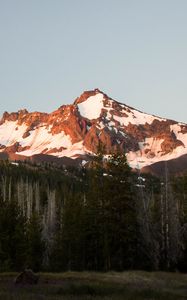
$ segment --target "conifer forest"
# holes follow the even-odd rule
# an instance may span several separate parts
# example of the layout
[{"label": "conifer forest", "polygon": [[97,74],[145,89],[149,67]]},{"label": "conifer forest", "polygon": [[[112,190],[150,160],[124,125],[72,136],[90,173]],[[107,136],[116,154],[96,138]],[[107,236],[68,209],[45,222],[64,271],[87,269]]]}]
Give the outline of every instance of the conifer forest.
[{"label": "conifer forest", "polygon": [[187,175],[172,177],[167,173],[167,166],[162,178],[155,177],[149,174],[140,174],[131,170],[128,165],[124,154],[115,154],[105,161],[101,152],[88,167],[73,168],[61,167],[45,163],[39,165],[26,162],[13,163],[6,161],[0,161],[0,272],[9,271],[19,271],[25,268],[31,268],[35,271],[53,271],[57,272],[71,270],[80,271],[84,270],[105,271],[113,270],[118,271],[137,269],[146,270],[187,271]]}]

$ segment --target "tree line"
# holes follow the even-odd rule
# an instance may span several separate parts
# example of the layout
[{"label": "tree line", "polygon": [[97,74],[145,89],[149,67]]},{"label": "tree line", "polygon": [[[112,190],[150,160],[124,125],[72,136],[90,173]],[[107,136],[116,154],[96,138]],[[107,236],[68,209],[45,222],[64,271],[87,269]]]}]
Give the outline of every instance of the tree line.
[{"label": "tree line", "polygon": [[105,160],[101,149],[88,168],[71,168],[59,167],[47,164],[37,165],[26,163],[13,164],[7,161],[0,161],[0,271],[17,271],[26,268],[31,268],[36,271],[43,270],[54,271],[77,270],[86,270],[105,271],[114,270],[121,271],[129,269],[162,270],[174,270],[187,271],[187,176],[170,178],[167,170],[161,179],[148,174],[143,175],[132,172],[127,163],[125,154],[115,153]]}]

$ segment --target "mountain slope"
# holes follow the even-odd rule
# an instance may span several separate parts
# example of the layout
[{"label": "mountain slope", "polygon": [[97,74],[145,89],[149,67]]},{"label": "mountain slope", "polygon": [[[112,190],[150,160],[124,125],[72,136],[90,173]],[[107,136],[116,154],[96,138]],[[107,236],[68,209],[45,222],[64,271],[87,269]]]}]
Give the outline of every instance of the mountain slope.
[{"label": "mountain slope", "polygon": [[55,111],[49,114],[37,112],[30,113],[26,110],[21,110],[15,113],[9,113],[5,112],[0,122],[0,152],[7,152],[10,156],[13,154],[26,157],[31,157],[35,155],[48,155],[58,157],[65,157],[75,158],[96,153],[99,142],[100,140],[105,146],[106,155],[118,149],[127,153],[127,158],[131,167],[136,168],[141,168],[162,161],[175,159],[183,155],[187,154],[187,125],[171,120],[165,119],[141,112],[127,105],[115,101],[99,90],[96,89],[92,91],[87,91],[77,98],[72,105],[63,105]]}]

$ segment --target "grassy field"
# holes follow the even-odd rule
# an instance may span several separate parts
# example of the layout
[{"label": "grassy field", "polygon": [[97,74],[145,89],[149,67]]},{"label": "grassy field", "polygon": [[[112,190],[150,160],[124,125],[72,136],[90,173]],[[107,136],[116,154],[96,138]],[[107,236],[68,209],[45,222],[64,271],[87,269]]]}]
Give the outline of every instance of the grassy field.
[{"label": "grassy field", "polygon": [[116,273],[116,272],[105,273],[81,272],[83,273],[72,272],[56,274],[48,273],[41,273],[39,282],[36,286],[20,285],[15,286],[14,281],[16,274],[8,273],[0,274],[0,300],[14,300],[12,299],[21,300],[71,300],[93,300],[91,299],[100,300],[100,299],[107,300],[139,300],[146,299],[152,300],[157,299],[178,300],[187,299],[187,275],[176,273],[150,272],[133,271],[131,272]]}]

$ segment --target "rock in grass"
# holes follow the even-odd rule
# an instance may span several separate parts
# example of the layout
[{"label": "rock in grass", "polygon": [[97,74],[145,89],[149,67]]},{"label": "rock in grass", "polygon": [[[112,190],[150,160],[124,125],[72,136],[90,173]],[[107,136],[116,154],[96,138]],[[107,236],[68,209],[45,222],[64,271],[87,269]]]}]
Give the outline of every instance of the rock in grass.
[{"label": "rock in grass", "polygon": [[39,279],[39,276],[36,274],[30,269],[25,269],[24,271],[19,274],[18,275],[15,279],[14,282],[16,284],[37,284]]}]

